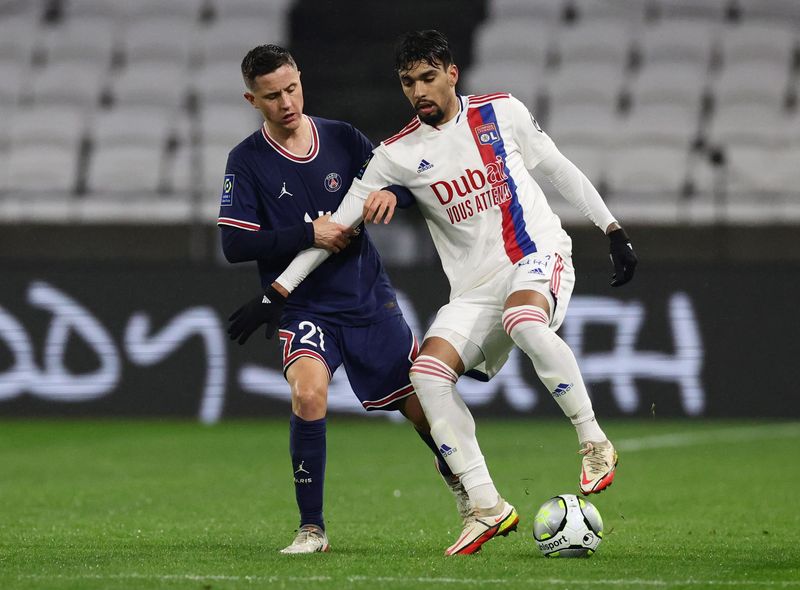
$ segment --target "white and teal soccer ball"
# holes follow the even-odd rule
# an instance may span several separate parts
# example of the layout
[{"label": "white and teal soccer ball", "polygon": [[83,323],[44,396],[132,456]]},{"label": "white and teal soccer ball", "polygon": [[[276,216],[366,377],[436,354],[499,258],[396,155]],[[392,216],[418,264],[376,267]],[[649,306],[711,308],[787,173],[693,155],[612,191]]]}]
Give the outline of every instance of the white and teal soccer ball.
[{"label": "white and teal soccer ball", "polygon": [[547,557],[589,557],[595,552],[603,538],[603,523],[599,511],[589,502],[572,494],[562,494],[546,501],[539,509],[535,517],[533,528],[533,536],[540,551]]}]

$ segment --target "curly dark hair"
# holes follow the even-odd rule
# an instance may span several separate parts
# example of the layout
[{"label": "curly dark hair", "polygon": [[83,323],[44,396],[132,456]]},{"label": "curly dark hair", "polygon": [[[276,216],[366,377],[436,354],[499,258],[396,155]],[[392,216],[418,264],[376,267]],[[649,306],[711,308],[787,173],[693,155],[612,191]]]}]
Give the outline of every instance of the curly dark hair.
[{"label": "curly dark hair", "polygon": [[454,63],[454,58],[447,37],[437,30],[409,31],[399,38],[395,48],[395,68],[397,72],[413,69],[419,62],[424,62],[434,67],[448,67]]},{"label": "curly dark hair", "polygon": [[249,51],[241,63],[241,70],[245,83],[248,88],[252,89],[256,78],[262,75],[271,73],[284,65],[290,65],[296,69],[297,65],[288,50],[280,46],[272,44],[267,44],[258,46]]}]

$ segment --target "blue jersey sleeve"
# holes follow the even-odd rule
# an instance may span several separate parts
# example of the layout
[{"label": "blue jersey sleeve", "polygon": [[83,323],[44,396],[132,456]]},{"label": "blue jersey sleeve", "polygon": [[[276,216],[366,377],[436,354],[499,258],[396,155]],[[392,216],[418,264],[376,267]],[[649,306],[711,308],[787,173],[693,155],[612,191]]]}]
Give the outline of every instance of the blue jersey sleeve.
[{"label": "blue jersey sleeve", "polygon": [[218,222],[221,232],[222,249],[227,260],[232,263],[256,260],[278,260],[295,254],[314,245],[314,232],[312,223],[303,222],[277,229],[263,229],[259,214],[257,186],[252,172],[242,156],[234,149],[228,157],[222,190]]},{"label": "blue jersey sleeve", "polygon": [[220,226],[222,247],[224,255],[229,262],[234,263],[257,260],[278,260],[311,247],[314,243],[314,231],[312,223],[304,223],[277,230],[270,230],[248,231],[223,225]]},{"label": "blue jersey sleeve", "polygon": [[260,230],[260,221],[258,215],[258,198],[252,171],[248,167],[236,153],[236,151],[232,151],[228,157],[220,200],[220,211],[217,224],[230,226],[245,230],[256,231]]}]

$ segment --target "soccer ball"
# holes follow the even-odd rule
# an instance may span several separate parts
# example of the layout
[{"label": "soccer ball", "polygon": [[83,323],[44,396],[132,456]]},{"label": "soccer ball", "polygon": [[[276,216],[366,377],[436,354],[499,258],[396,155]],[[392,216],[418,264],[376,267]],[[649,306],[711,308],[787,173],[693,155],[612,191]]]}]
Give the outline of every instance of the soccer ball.
[{"label": "soccer ball", "polygon": [[603,537],[603,526],[602,519],[597,509],[589,502],[572,494],[562,494],[546,501],[539,509],[535,517],[533,528],[533,536],[540,551],[547,557],[589,557],[595,552]]}]

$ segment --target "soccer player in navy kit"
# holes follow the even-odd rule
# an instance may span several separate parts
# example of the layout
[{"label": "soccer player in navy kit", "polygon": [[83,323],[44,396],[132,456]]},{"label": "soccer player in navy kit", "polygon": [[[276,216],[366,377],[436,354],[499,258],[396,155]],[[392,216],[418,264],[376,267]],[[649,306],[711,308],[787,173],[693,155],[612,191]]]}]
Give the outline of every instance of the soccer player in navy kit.
[{"label": "soccer player in navy kit", "polygon": [[[261,305],[264,298],[283,299],[269,287],[299,251],[313,246],[340,253],[320,266],[286,301],[279,327],[284,374],[291,388],[290,450],[297,502],[300,510],[300,528],[294,541],[281,553],[311,553],[329,550],[323,515],[323,488],[326,459],[326,428],[327,388],[333,372],[343,363],[354,392],[367,410],[401,410],[436,456],[438,469],[455,496],[462,516],[469,511],[467,495],[438,452],[408,375],[417,351],[417,342],[406,323],[378,254],[363,227],[352,229],[329,221],[329,213],[337,209],[350,184],[372,153],[372,143],[351,125],[304,115],[300,73],[290,53],[279,46],[265,45],[252,49],[242,61],[242,74],[248,90],[243,96],[264,116],[264,126],[230,151],[222,190],[219,224],[224,252],[230,262],[256,260],[264,293],[231,315],[230,336],[243,344],[254,330],[236,320]],[[400,203],[411,203],[413,198],[400,187],[390,187]],[[270,337],[277,326],[268,324],[266,336]]]}]

